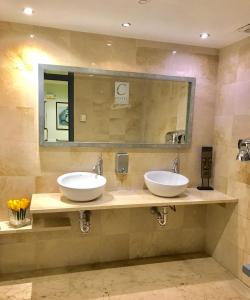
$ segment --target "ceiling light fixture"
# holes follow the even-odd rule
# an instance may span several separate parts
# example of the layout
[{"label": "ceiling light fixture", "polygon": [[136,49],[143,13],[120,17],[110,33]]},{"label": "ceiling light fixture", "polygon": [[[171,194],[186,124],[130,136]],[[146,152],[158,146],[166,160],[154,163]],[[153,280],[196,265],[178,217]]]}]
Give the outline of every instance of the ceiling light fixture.
[{"label": "ceiling light fixture", "polygon": [[206,39],[211,36],[210,35],[210,34],[206,32],[202,32],[204,33],[200,33],[200,38],[202,39]]},{"label": "ceiling light fixture", "polygon": [[173,50],[172,53],[174,55],[178,52],[175,50]]},{"label": "ceiling light fixture", "polygon": [[109,41],[106,45],[110,47],[111,45],[112,47],[112,43],[110,42]]},{"label": "ceiling light fixture", "polygon": [[130,27],[131,25],[131,23],[127,22],[126,23],[122,23],[122,27]]},{"label": "ceiling light fixture", "polygon": [[33,15],[34,12],[32,8],[30,7],[26,7],[23,9],[23,13],[27,15]]},{"label": "ceiling light fixture", "polygon": [[34,34],[30,34],[30,38],[34,39],[33,38],[36,36]]}]

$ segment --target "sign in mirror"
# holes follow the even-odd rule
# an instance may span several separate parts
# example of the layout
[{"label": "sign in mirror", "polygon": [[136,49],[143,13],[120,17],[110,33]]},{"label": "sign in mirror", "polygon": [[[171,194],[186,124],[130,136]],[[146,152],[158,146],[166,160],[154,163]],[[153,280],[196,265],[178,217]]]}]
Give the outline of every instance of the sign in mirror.
[{"label": "sign in mirror", "polygon": [[177,77],[137,73],[99,70],[46,65],[39,65],[40,124],[40,145],[87,146],[93,146],[164,147],[187,145],[191,143],[192,113],[195,82],[195,78]]}]

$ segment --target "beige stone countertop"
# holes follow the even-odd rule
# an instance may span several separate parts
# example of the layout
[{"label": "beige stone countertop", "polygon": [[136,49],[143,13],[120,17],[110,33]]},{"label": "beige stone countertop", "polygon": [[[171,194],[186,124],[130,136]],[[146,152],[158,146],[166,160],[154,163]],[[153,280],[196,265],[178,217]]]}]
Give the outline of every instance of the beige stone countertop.
[{"label": "beige stone countertop", "polygon": [[156,196],[152,194],[147,190],[126,190],[106,191],[98,200],[87,202],[75,202],[67,199],[58,193],[53,193],[33,194],[31,204],[30,210],[32,214],[50,213],[57,212],[66,212],[84,210],[94,210],[115,209],[122,208],[145,207],[157,206],[180,205],[210,204],[225,203],[235,203],[239,201],[237,199],[217,191],[200,191],[194,188],[188,188],[186,192],[178,197],[172,198],[165,198]]}]

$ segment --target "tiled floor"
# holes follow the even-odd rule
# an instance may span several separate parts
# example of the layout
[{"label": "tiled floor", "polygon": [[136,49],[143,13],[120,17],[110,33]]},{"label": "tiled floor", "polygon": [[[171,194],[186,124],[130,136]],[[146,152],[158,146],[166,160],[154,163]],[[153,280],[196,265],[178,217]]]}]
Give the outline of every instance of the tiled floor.
[{"label": "tiled floor", "polygon": [[202,300],[217,300],[229,299],[233,300],[246,299],[250,299],[250,290],[228,272],[211,258],[206,257],[183,260],[167,261],[166,260],[146,261],[142,264],[136,264],[124,266],[118,265],[108,265],[104,268],[97,267],[90,269],[76,268],[61,274],[52,274],[44,276],[37,275],[28,279],[20,279],[12,281],[2,281],[0,285],[0,300],[35,300],[39,299],[54,300],[112,299],[119,300],[131,299],[136,300],[152,300],[156,299],[177,300],[183,299]]}]

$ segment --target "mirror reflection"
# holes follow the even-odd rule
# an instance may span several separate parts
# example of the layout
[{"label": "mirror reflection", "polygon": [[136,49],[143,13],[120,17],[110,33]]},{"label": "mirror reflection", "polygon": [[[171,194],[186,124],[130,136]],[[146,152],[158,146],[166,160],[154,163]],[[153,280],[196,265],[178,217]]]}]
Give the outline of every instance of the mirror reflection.
[{"label": "mirror reflection", "polygon": [[175,144],[186,144],[190,139],[189,135],[191,102],[192,91],[194,82],[190,79],[176,78],[172,79],[165,76],[106,71],[96,72],[86,69],[82,72],[77,71],[73,72],[65,70],[50,69],[43,69],[43,111],[42,118],[44,123],[43,130],[43,142],[68,142],[87,143],[141,144],[160,144],[164,145]]}]

